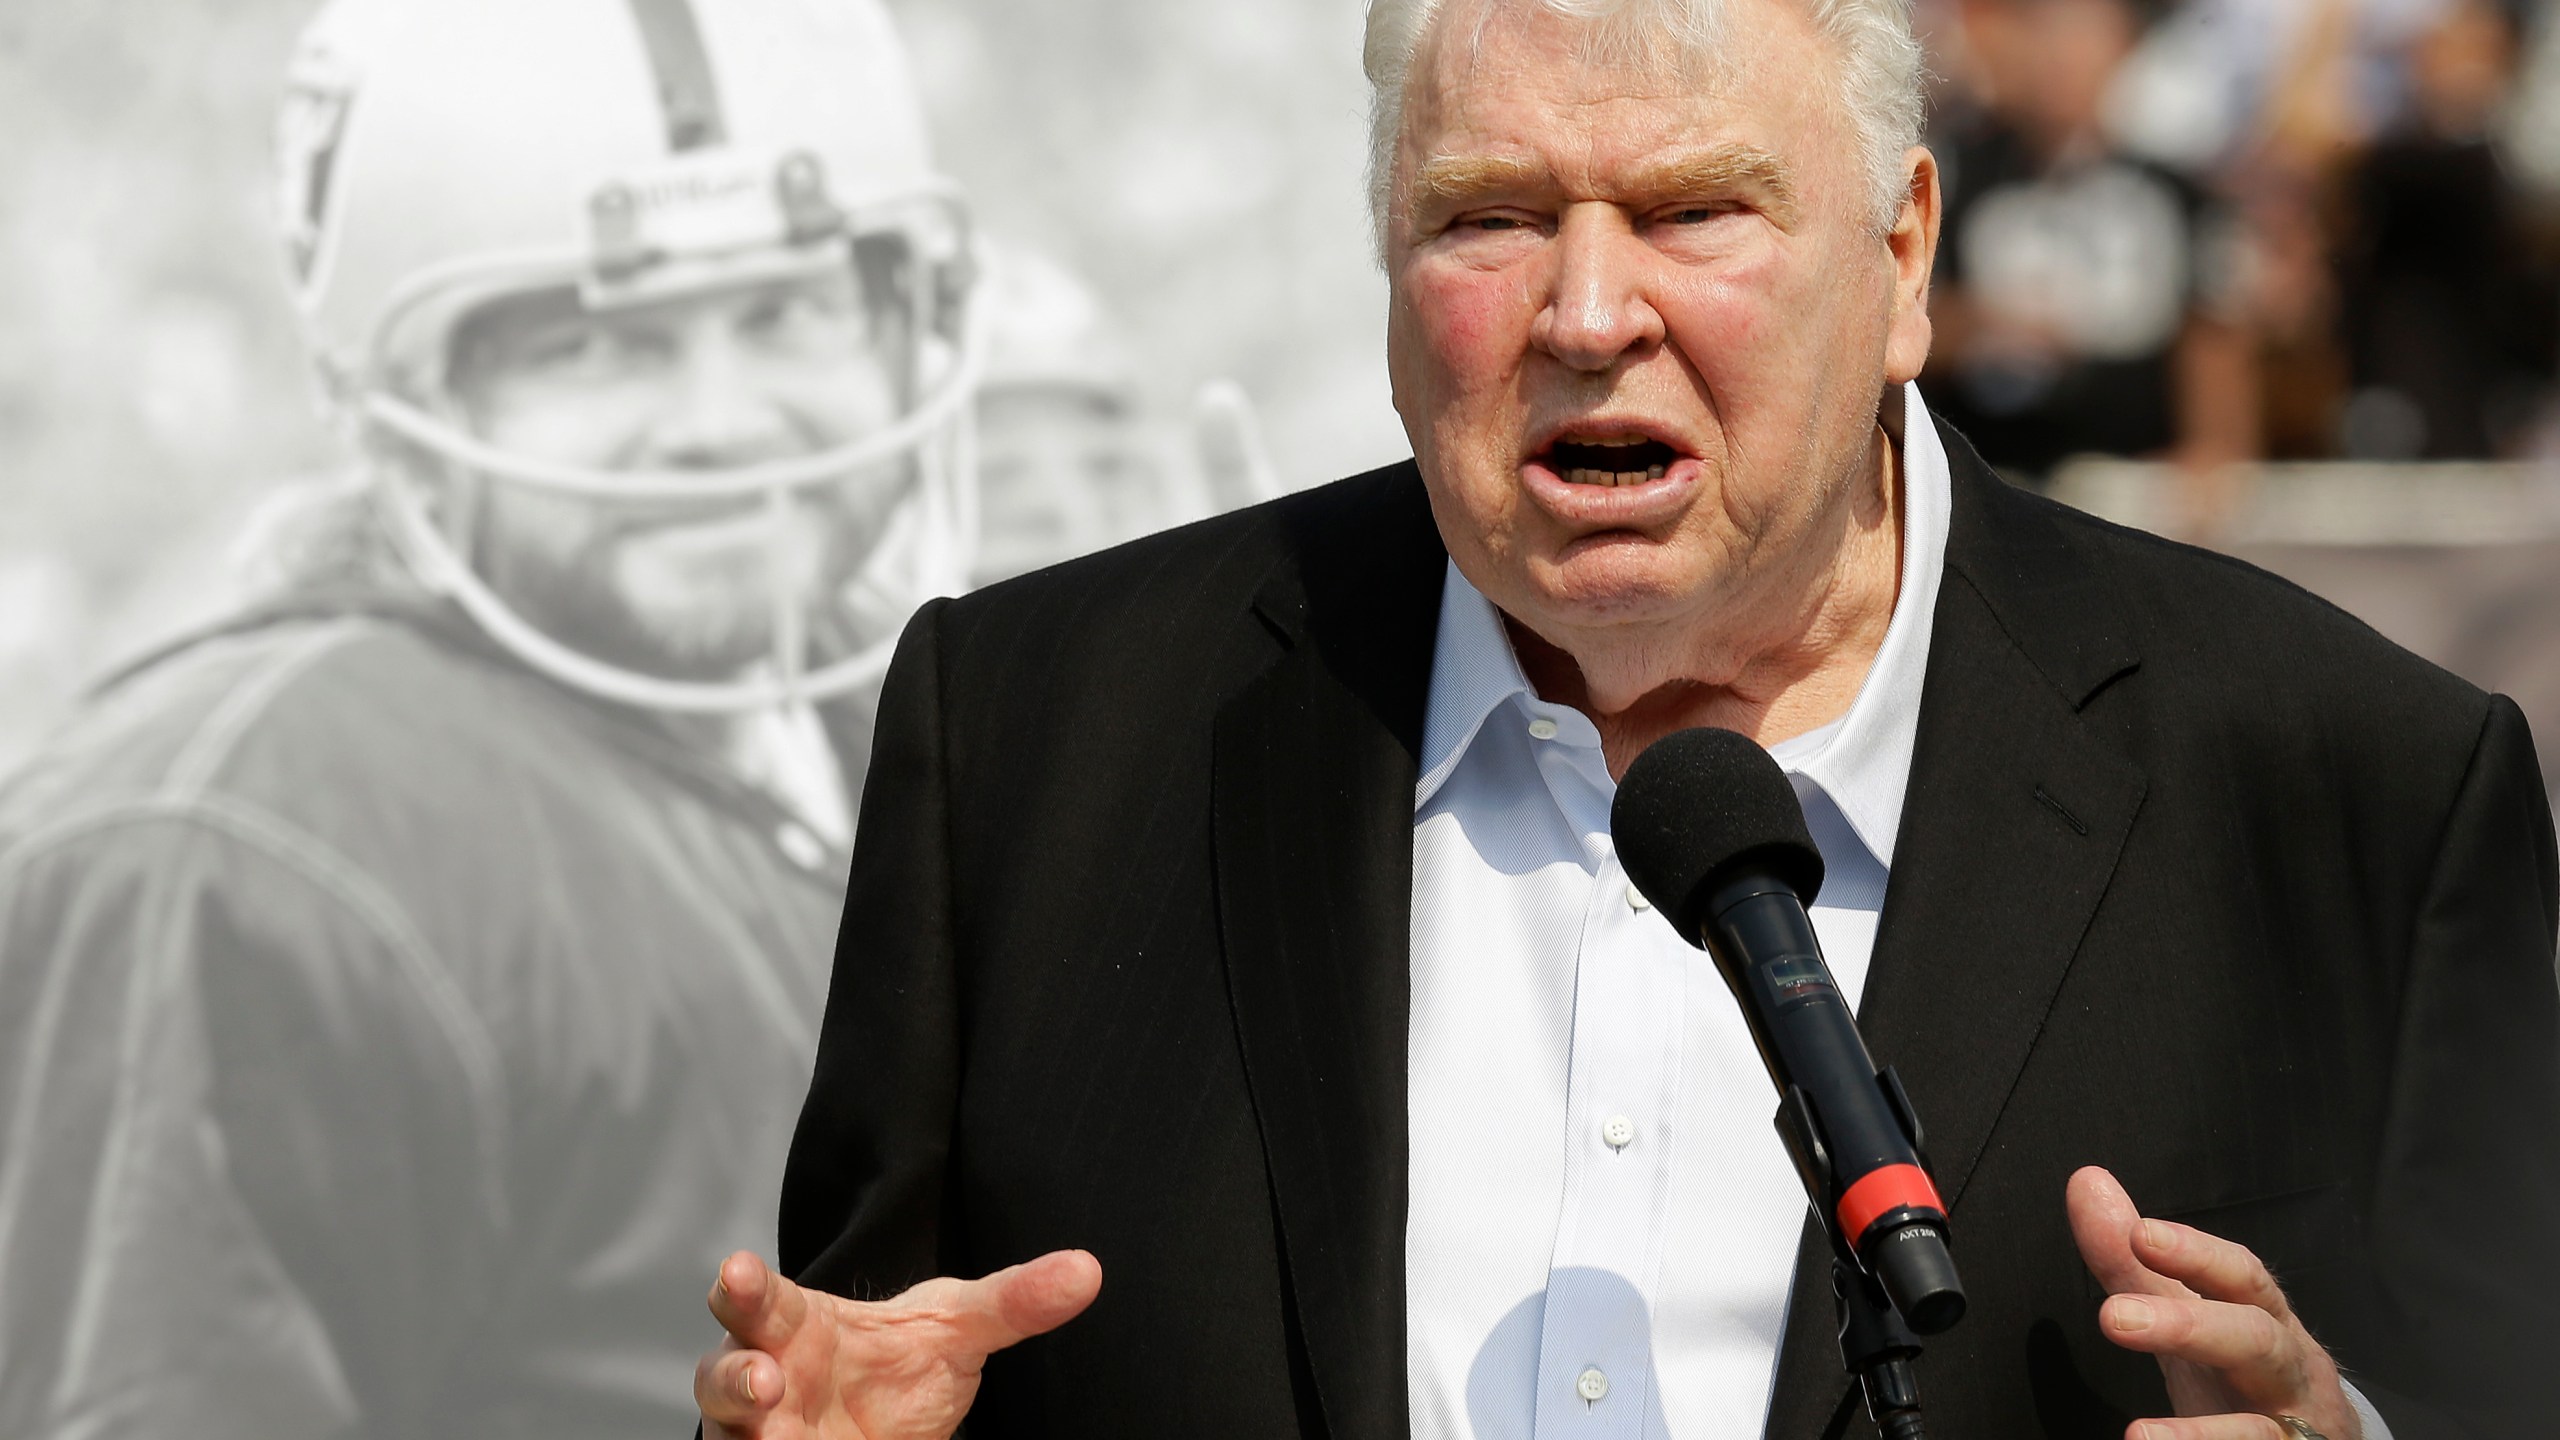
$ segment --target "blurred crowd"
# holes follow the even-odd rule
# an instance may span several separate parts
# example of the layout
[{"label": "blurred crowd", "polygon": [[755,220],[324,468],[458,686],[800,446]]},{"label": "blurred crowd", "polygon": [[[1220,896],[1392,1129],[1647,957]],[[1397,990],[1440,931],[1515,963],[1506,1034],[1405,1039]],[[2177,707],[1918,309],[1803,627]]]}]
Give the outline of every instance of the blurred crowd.
[{"label": "blurred crowd", "polygon": [[1932,403],[1998,462],[2032,478],[2081,453],[2168,459],[2195,474],[2238,460],[2535,458],[2560,451],[2553,381],[2560,327],[2560,36],[2529,0],[1923,0],[1938,89],[1930,134],[1946,196],[1929,386]]}]

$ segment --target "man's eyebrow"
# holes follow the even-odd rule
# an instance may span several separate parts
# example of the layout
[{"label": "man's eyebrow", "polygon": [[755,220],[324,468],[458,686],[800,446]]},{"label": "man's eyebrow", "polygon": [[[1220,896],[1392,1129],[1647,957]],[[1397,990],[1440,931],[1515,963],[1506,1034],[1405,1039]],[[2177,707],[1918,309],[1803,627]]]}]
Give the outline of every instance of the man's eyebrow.
[{"label": "man's eyebrow", "polygon": [[1494,192],[1542,187],[1553,183],[1545,164],[1522,156],[1446,154],[1427,158],[1417,166],[1409,191],[1414,208],[1461,205]]},{"label": "man's eyebrow", "polygon": [[[1797,200],[1791,169],[1778,156],[1754,146],[1728,145],[1683,154],[1637,171],[1623,193],[1648,201],[1712,195],[1746,191],[1765,197],[1774,216],[1783,225],[1795,219]],[[1495,192],[1550,188],[1555,182],[1544,163],[1525,157],[1498,155],[1439,155],[1419,163],[1409,188],[1414,210],[1460,206]]]},{"label": "man's eyebrow", "polygon": [[1631,193],[1665,201],[1745,191],[1764,198],[1772,215],[1782,226],[1794,222],[1798,203],[1791,169],[1776,155],[1753,146],[1732,145],[1686,154],[1641,172],[1629,189]]}]

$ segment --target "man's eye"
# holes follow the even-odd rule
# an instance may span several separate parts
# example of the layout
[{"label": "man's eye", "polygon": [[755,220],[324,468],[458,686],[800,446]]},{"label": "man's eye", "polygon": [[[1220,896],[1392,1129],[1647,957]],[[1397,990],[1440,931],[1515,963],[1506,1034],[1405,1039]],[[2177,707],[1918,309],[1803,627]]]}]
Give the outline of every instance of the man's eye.
[{"label": "man's eye", "polygon": [[1461,223],[1463,228],[1485,231],[1503,231],[1529,228],[1529,222],[1519,217],[1503,215],[1471,217]]},{"label": "man's eye", "polygon": [[546,370],[565,370],[596,363],[606,358],[613,348],[609,338],[595,329],[579,327],[536,337],[524,347],[519,359],[528,367]]},{"label": "man's eye", "polygon": [[752,332],[767,333],[782,329],[795,322],[808,318],[811,309],[796,296],[770,296],[758,300],[749,307],[741,318],[742,327]]},{"label": "man's eye", "polygon": [[1693,225],[1705,223],[1734,212],[1734,206],[1699,204],[1677,208],[1664,215],[1664,222],[1675,225]]},{"label": "man's eye", "polygon": [[519,362],[529,370],[563,376],[598,376],[631,372],[664,364],[675,349],[672,337],[644,326],[596,324],[568,329],[535,339],[520,352]]},{"label": "man's eye", "polygon": [[780,293],[757,300],[741,317],[742,328],[750,334],[771,338],[830,336],[852,327],[859,314],[859,301],[849,288],[829,288]]}]

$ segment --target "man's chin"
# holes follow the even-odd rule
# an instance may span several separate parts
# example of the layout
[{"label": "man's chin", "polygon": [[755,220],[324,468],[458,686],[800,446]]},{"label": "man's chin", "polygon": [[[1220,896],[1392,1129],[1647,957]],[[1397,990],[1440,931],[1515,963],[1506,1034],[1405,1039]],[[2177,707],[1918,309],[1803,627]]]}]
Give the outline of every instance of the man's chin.
[{"label": "man's chin", "polygon": [[1523,616],[1563,628],[1593,630],[1671,622],[1694,610],[1709,581],[1694,562],[1660,542],[1625,531],[1582,537],[1531,564],[1522,580],[1520,600],[1536,614]]},{"label": "man's chin", "polygon": [[592,596],[572,604],[552,602],[524,606],[524,618],[556,642],[589,659],[618,670],[658,680],[691,684],[713,684],[733,680],[772,658],[775,647],[770,612],[762,606],[716,615],[699,611],[655,613],[648,607],[604,604]]},{"label": "man's chin", "polygon": [[762,612],[732,617],[728,623],[708,622],[699,613],[676,618],[656,618],[634,611],[613,645],[623,656],[626,667],[687,682],[714,682],[730,679],[773,656],[775,644],[770,616]]},{"label": "man's chin", "polygon": [[[567,563],[510,556],[511,564],[492,568],[490,585],[523,622],[576,655],[630,674],[679,683],[715,683],[731,680],[772,658],[775,644],[774,595],[760,576],[733,581],[726,573],[623,565],[609,548]],[[816,586],[801,587],[797,603],[814,611]]]}]

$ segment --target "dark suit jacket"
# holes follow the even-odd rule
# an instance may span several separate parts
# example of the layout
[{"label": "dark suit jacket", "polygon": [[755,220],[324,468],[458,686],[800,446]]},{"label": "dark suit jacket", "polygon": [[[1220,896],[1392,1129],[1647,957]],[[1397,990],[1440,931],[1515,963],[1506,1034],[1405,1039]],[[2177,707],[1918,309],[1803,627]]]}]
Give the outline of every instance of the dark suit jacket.
[{"label": "dark suit jacket", "polygon": [[[2536,1400],[2560,1311],[2560,1038],[2552,824],[2522,716],[2277,579],[2005,489],[1953,434],[1954,513],[1905,814],[1861,1019],[1876,1056],[1898,1066],[1926,1123],[1974,1308],[1921,1362],[1922,1396],[1942,1436],[2105,1435],[2167,1406],[2155,1364],[2103,1341],[2061,1201],[2072,1168],[2108,1164],[2151,1212],[2179,1215],[2255,1247],[2403,1439],[2554,1433],[2560,1411]],[[1408,464],[1141,542],[926,610],[907,632],[887,686],[821,1050],[782,1200],[782,1265],[814,1285],[871,1298],[935,1273],[975,1274],[1058,1246],[1090,1248],[1107,1276],[1091,1313],[991,1364],[972,1435],[1389,1438],[1407,1432],[1403,1248],[1412,797],[1445,555]],[[1824,1258],[1807,1236],[1768,1430],[1781,1440],[1869,1431],[1838,1365]]]}]

